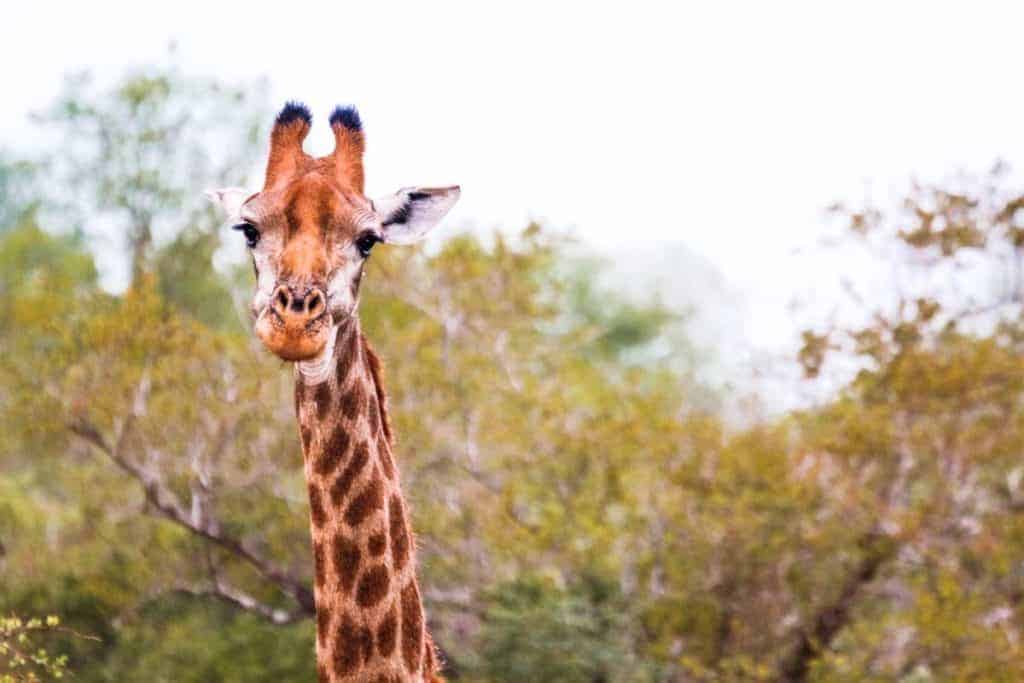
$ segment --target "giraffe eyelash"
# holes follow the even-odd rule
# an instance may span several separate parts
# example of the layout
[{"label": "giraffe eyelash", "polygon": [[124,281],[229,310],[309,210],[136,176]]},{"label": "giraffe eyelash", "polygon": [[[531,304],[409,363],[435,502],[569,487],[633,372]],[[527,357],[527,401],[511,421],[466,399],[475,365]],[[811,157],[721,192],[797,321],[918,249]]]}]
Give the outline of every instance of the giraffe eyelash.
[{"label": "giraffe eyelash", "polygon": [[244,234],[248,248],[254,248],[259,241],[260,237],[260,231],[252,224],[247,222],[243,222],[233,226],[232,229],[240,231]]}]

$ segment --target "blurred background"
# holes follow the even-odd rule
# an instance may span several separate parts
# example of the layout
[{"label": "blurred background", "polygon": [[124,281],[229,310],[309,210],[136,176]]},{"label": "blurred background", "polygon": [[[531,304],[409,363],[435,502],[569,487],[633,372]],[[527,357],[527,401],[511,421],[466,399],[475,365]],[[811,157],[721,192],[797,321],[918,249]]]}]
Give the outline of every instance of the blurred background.
[{"label": "blurred background", "polygon": [[253,340],[246,311],[254,279],[243,242],[201,197],[211,186],[261,187],[270,122],[285,99],[302,99],[315,112],[308,152],[330,150],[326,115],[336,103],[358,104],[367,130],[367,195],[385,195],[402,186],[462,184],[462,201],[423,246],[374,250],[360,307],[365,331],[385,362],[403,480],[417,533],[428,622],[454,681],[1024,681],[1024,182],[1024,102],[1017,68],[1022,15],[1002,3],[720,3],[700,9],[662,3],[243,4],[239,3],[23,3],[5,8],[0,43],[5,98],[0,113],[0,681],[313,681],[314,621],[288,588],[311,580],[307,502],[292,406],[292,371]]}]

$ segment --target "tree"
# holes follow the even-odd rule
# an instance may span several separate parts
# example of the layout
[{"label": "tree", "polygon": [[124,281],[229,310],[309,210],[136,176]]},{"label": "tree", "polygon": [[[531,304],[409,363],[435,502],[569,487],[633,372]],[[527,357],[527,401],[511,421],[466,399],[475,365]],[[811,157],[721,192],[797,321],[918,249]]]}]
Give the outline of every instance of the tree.
[{"label": "tree", "polygon": [[[933,676],[946,680],[1012,680],[1020,677],[1023,663],[1016,647],[1021,585],[1014,559],[1021,553],[1016,486],[1023,433],[1018,407],[1024,394],[1021,324],[1024,198],[1001,182],[1006,169],[998,165],[986,179],[964,178],[950,186],[915,186],[895,213],[875,208],[839,209],[853,237],[894,261],[894,299],[880,304],[866,324],[811,334],[827,357],[845,351],[860,360],[861,371],[836,402],[801,417],[804,433],[816,459],[856,481],[855,500],[865,537],[877,549],[846,579],[857,587],[841,593],[842,610],[825,600],[817,612],[819,621],[832,614],[834,624],[803,650],[803,671],[828,680],[860,680],[873,676]],[[812,375],[820,363],[807,368]]]},{"label": "tree", "polygon": [[242,184],[255,163],[267,118],[265,83],[247,83],[231,88],[215,80],[188,76],[175,64],[173,47],[167,65],[140,69],[130,73],[109,89],[99,89],[87,72],[70,76],[53,106],[36,119],[61,141],[52,157],[47,182],[51,192],[51,204],[61,207],[60,218],[87,231],[94,240],[122,236],[130,256],[132,283],[151,268],[152,246],[157,239],[177,236],[185,228],[201,228],[210,234],[219,224],[197,190],[197,183],[204,182],[210,187]]},{"label": "tree", "polygon": [[[724,421],[686,366],[687,351],[665,363],[685,323],[662,306],[631,305],[600,285],[599,266],[578,259],[556,232],[536,226],[487,238],[459,234],[433,250],[374,250],[362,292],[361,315],[367,335],[385,360],[402,472],[420,548],[428,615],[454,679],[470,681],[710,681],[1015,680],[1021,678],[1022,447],[1024,199],[998,171],[991,178],[914,186],[896,208],[837,207],[847,249],[868,248],[897,278],[848,324],[807,331],[798,357],[809,377],[826,377],[838,366],[856,368],[836,393],[812,407],[741,428]],[[81,680],[307,680],[312,677],[311,574],[306,499],[294,422],[291,370],[262,354],[232,305],[251,291],[248,270],[220,272],[209,264],[219,241],[211,218],[186,202],[180,166],[146,166],[155,156],[201,144],[163,119],[182,101],[181,79],[151,74],[43,124],[81,132],[81,141],[39,174],[93,171],[76,233],[44,229],[64,209],[46,200],[50,182],[0,166],[22,189],[0,205],[0,440],[0,612],[60,615],[65,624],[100,641],[51,635]],[[92,255],[98,220],[121,221],[137,269],[131,288],[116,294],[103,289]],[[117,121],[139,114],[136,128]]]},{"label": "tree", "polygon": [[40,199],[36,193],[37,187],[36,180],[40,170],[37,163],[24,159],[13,158],[12,154],[0,152],[0,195],[3,199],[0,203],[0,229],[14,227],[29,213],[38,208]]},{"label": "tree", "polygon": [[[210,327],[166,297],[146,278],[123,295],[112,296],[97,288],[91,260],[76,249],[35,266],[20,243],[43,243],[48,254],[66,243],[32,227],[12,231],[0,246],[0,261],[10,262],[11,283],[41,283],[38,292],[11,290],[18,305],[0,342],[11,361],[4,383],[14,390],[3,422],[12,426],[2,455],[6,470],[24,472],[8,523],[13,539],[6,576],[16,589],[5,600],[21,609],[55,604],[76,625],[100,634],[104,646],[70,643],[73,656],[108,664],[78,669],[81,676],[106,676],[115,661],[122,672],[170,655],[173,641],[153,641],[149,623],[201,625],[214,618],[226,629],[244,628],[251,643],[267,632],[252,619],[208,607],[214,600],[293,634],[274,643],[301,642],[308,652],[312,610],[306,503],[292,416],[290,373],[255,352],[248,332]],[[416,521],[424,543],[423,562],[439,571],[430,600],[438,619],[460,619],[475,608],[449,592],[449,585],[474,585],[469,601],[486,604],[493,579],[483,579],[487,563],[516,568],[498,533],[509,512],[545,504],[546,493],[528,481],[487,507],[475,504],[482,482],[514,482],[507,469],[525,463],[517,442],[539,406],[550,418],[542,434],[557,437],[561,407],[588,382],[601,387],[602,367],[577,352],[593,342],[592,328],[556,325],[561,309],[550,296],[560,290],[557,242],[533,228],[512,244],[499,237],[489,249],[470,236],[452,240],[436,255],[411,251],[375,254],[363,303],[367,332],[391,364],[397,424],[410,445],[405,464],[409,489],[421,506]],[[501,430],[481,443],[487,455],[451,451],[453,429],[470,429],[477,420],[491,420]],[[444,489],[463,506],[460,524],[478,524],[481,533],[465,537],[432,491]],[[62,560],[40,583],[32,577],[47,535]],[[84,258],[82,286],[46,286],[76,258]],[[570,576],[584,558],[577,550],[554,564]],[[474,670],[467,651],[450,646],[455,664]],[[575,614],[577,601],[572,596],[552,602],[563,614]],[[118,614],[129,627],[114,628],[101,614]],[[550,547],[550,532],[538,528],[537,547]],[[525,385],[537,384],[539,401],[526,401]],[[504,296],[480,297],[481,287],[502,291]],[[49,297],[45,306],[32,306],[32,296]],[[608,384],[601,401],[618,400]],[[242,647],[246,640],[238,636],[224,648]],[[250,681],[260,674],[239,665]],[[581,443],[571,453],[586,455]]]}]

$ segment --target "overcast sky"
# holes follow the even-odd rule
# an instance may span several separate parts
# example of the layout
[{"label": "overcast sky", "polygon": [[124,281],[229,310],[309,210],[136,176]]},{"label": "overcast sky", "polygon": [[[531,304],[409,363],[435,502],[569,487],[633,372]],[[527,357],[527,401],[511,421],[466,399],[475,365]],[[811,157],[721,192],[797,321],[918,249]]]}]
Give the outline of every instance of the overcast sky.
[{"label": "overcast sky", "polygon": [[794,249],[812,245],[822,230],[822,209],[833,200],[883,194],[914,176],[933,179],[960,169],[986,170],[997,157],[1024,167],[1024,97],[1021,86],[1021,13],[1004,2],[701,3],[701,8],[683,9],[684,3],[468,3],[309,2],[15,3],[5,7],[0,39],[4,91],[0,141],[25,141],[25,114],[53,98],[65,70],[87,68],[110,78],[132,65],[161,61],[172,38],[188,70],[229,80],[268,76],[275,99],[298,98],[310,105],[317,119],[306,148],[323,154],[330,149],[326,115],[338,101],[358,104],[368,133],[368,194],[384,194],[402,185],[461,183],[464,196],[448,224],[517,227],[530,217],[567,228],[612,254],[621,246],[681,241],[713,263],[748,299],[747,338],[778,341],[793,325],[782,318],[788,296],[834,279],[835,263],[793,254]]}]

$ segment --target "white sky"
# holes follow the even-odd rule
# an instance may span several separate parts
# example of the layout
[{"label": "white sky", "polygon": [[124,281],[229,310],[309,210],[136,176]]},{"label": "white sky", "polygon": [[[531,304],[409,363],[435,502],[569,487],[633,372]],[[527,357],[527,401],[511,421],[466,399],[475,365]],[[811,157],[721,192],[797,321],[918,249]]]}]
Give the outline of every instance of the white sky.
[{"label": "white sky", "polygon": [[862,198],[868,183],[882,196],[912,176],[935,179],[958,169],[985,170],[997,157],[1024,166],[1024,111],[1020,51],[1023,11],[1006,2],[684,3],[466,3],[308,2],[16,2],[5,7],[0,42],[4,97],[0,113],[0,142],[24,142],[26,112],[47,104],[68,69],[92,68],[101,76],[114,76],[130,65],[160,61],[173,38],[188,70],[229,80],[267,75],[276,101],[298,98],[310,104],[318,123],[306,146],[316,153],[330,149],[326,117],[335,102],[358,104],[368,133],[367,173],[369,194],[384,194],[402,185],[461,183],[464,196],[448,224],[519,227],[531,216],[567,228],[612,254],[618,246],[680,240],[712,262],[748,299],[749,316],[743,334],[757,344],[787,340],[794,325],[784,312],[788,297],[834,283],[837,264],[792,254],[821,235],[822,208],[837,198]]}]

